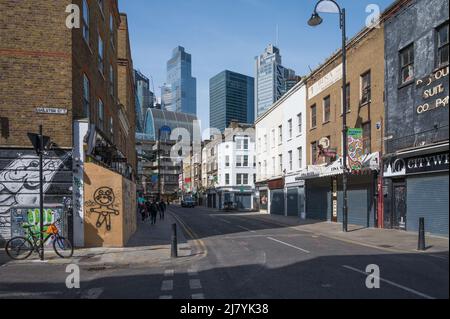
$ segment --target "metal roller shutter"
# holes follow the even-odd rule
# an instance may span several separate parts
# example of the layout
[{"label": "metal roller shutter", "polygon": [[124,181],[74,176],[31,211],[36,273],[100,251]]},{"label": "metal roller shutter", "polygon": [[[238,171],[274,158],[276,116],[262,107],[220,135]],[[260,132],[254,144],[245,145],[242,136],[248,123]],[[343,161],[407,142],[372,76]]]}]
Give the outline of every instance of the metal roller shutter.
[{"label": "metal roller shutter", "polygon": [[299,203],[299,191],[298,193],[299,188],[297,187],[293,187],[295,188],[288,188],[287,193],[287,215],[289,216],[293,216],[297,217],[300,216]]},{"label": "metal roller shutter", "polygon": [[325,221],[330,219],[331,215],[331,200],[330,179],[319,181],[311,181],[307,182],[306,197],[306,218],[308,219],[321,220]]},{"label": "metal roller shutter", "polygon": [[272,190],[270,191],[271,197],[270,210],[270,214],[279,215],[285,215],[284,210],[285,212],[284,205],[284,191],[285,190],[282,189],[278,190]]},{"label": "metal roller shutter", "polygon": [[423,175],[407,178],[407,231],[418,231],[419,218],[424,217],[425,221],[426,232],[438,235],[442,235],[448,237],[449,227],[449,174],[442,174],[438,175]]}]

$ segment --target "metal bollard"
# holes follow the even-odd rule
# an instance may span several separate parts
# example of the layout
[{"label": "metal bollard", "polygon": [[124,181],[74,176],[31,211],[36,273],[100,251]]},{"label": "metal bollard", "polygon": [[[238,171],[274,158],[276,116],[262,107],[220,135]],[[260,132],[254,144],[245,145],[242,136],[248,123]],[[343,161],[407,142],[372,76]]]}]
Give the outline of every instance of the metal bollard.
[{"label": "metal bollard", "polygon": [[425,233],[425,220],[424,218],[420,218],[419,223],[419,235],[418,250],[420,251],[424,251],[426,250]]},{"label": "metal bollard", "polygon": [[173,258],[177,258],[178,256],[178,250],[177,233],[177,226],[176,224],[172,224],[172,240],[171,253],[171,257]]}]

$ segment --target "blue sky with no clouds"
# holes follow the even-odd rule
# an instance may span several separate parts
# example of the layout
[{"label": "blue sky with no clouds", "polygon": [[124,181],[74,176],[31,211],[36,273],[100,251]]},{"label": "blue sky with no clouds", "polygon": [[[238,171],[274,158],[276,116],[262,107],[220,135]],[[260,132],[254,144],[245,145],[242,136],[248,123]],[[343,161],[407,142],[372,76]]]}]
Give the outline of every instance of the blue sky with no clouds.
[{"label": "blue sky with no clouds", "polygon": [[[285,66],[296,70],[298,74],[305,75],[321,63],[340,47],[340,33],[337,15],[324,15],[324,22],[320,27],[310,28],[307,24],[317,0],[119,0],[120,10],[128,14],[134,67],[153,79],[153,85],[159,97],[160,87],[166,80],[166,62],[170,58],[172,49],[179,45],[184,46],[193,58],[193,74],[197,79],[197,102],[198,114],[204,128],[209,127],[209,78],[226,69],[252,76],[254,76],[254,58],[261,53],[269,43],[275,43],[278,24],[279,34],[278,43]],[[339,4],[347,9],[347,22],[349,38],[362,29],[369,14],[365,12],[368,5],[377,4],[382,11],[391,4],[394,0],[336,0]]]}]

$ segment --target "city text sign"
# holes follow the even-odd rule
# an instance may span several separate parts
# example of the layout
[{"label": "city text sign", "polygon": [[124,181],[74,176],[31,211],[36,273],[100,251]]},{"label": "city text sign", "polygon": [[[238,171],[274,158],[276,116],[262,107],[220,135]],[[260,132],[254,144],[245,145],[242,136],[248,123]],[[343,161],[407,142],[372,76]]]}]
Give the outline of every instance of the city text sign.
[{"label": "city text sign", "polygon": [[421,114],[437,109],[447,107],[449,106],[448,84],[449,66],[436,71],[427,77],[416,81],[416,87],[419,89],[423,88],[420,98],[423,101],[422,104],[417,107],[417,114],[421,115]]}]

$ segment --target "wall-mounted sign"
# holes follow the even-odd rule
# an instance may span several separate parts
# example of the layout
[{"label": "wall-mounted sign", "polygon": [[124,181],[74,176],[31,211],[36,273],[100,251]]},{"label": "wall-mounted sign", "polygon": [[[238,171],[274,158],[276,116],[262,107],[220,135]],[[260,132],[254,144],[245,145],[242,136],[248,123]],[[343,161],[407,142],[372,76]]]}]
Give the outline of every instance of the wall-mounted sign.
[{"label": "wall-mounted sign", "polygon": [[416,85],[417,89],[421,89],[419,98],[421,103],[416,110],[418,115],[437,109],[441,108],[448,107],[449,103],[448,82],[449,71],[449,67],[445,67],[433,73],[427,77],[416,81]]},{"label": "wall-mounted sign", "polygon": [[39,107],[37,108],[36,109],[36,113],[43,114],[63,115],[67,115],[68,114],[68,110],[63,108],[55,108],[43,107]]},{"label": "wall-mounted sign", "polygon": [[343,72],[342,68],[342,64],[338,66],[330,72],[320,79],[318,81],[308,88],[308,99],[311,99],[319,94],[337,82],[342,79]]},{"label": "wall-mounted sign", "polygon": [[348,155],[348,165],[350,170],[354,171],[358,171],[362,169],[362,165],[364,157],[363,136],[363,130],[359,128],[352,129],[348,129],[347,135]]},{"label": "wall-mounted sign", "polygon": [[409,158],[393,158],[390,160],[386,161],[384,169],[384,177],[393,177],[426,173],[431,173],[445,171],[449,171],[449,153],[447,152],[434,154],[418,156]]}]

